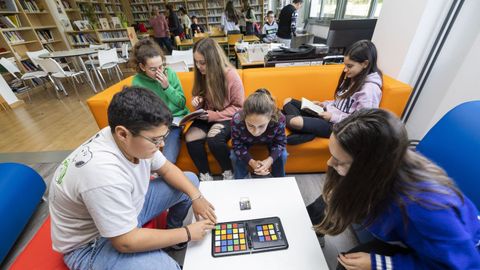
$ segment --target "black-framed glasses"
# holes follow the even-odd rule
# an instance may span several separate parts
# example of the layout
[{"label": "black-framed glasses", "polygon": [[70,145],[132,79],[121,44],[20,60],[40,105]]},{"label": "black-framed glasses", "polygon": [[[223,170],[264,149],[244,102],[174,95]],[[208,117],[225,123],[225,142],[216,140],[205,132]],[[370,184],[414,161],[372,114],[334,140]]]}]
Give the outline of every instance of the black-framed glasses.
[{"label": "black-framed glasses", "polygon": [[170,132],[170,130],[166,130],[168,131],[163,135],[156,137],[155,139],[147,137],[143,135],[139,134],[136,135],[139,136],[152,143],[157,147],[159,147],[165,140],[169,134]]}]

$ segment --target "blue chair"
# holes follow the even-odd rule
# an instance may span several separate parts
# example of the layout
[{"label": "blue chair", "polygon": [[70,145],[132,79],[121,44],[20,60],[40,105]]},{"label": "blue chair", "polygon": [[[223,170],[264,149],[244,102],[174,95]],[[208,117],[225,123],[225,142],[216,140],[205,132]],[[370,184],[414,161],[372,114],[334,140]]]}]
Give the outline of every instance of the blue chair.
[{"label": "blue chair", "polygon": [[46,189],[46,185],[41,176],[34,170],[26,165],[15,163],[0,163],[0,216],[2,221],[0,223],[0,263],[2,262],[30,219],[41,199]]},{"label": "blue chair", "polygon": [[[434,125],[417,145],[416,150],[418,151],[444,169],[447,173],[455,182],[460,189],[476,206],[479,211],[480,209],[480,121],[478,118],[480,115],[480,101],[471,101],[459,105],[448,112]],[[353,229],[360,243],[365,243],[373,239],[371,234],[357,225],[353,225]]]},{"label": "blue chair", "polygon": [[476,206],[480,211],[480,115],[480,101],[471,101],[459,105],[448,112],[433,126],[419,143],[415,149],[444,169],[447,173],[455,182],[460,189]]}]

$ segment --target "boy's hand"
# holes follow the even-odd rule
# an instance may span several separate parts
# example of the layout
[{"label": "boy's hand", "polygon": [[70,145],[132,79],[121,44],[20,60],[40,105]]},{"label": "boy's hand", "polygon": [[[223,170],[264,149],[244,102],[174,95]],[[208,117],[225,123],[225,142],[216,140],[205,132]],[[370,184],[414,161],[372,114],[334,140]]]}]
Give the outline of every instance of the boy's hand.
[{"label": "boy's hand", "polygon": [[191,224],[187,226],[191,236],[191,240],[194,241],[202,240],[207,233],[207,231],[212,230],[214,227],[214,223],[207,219],[208,220],[202,220]]},{"label": "boy's hand", "polygon": [[203,197],[199,197],[201,198],[196,199],[192,202],[192,206],[193,210],[196,220],[200,220],[200,217],[206,220],[210,220],[212,223],[216,223],[216,218],[217,218],[214,211],[215,210],[214,206]]},{"label": "boy's hand", "polygon": [[359,270],[370,270],[371,268],[371,261],[370,254],[363,252],[356,252],[358,253],[353,253],[342,255],[344,254],[340,254],[338,258],[337,258],[340,263],[341,264],[348,270],[354,270],[352,269]]}]

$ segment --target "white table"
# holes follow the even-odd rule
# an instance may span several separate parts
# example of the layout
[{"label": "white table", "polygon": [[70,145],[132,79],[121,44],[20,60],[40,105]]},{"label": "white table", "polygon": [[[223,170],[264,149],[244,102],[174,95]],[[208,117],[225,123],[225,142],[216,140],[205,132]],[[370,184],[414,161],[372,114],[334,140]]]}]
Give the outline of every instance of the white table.
[{"label": "white table", "polygon": [[[205,197],[215,206],[218,222],[224,222],[278,216],[281,221],[290,247],[285,250],[274,251],[243,255],[221,257],[215,258],[211,256],[211,232],[208,232],[202,241],[190,242],[187,249],[183,268],[184,270],[203,269],[221,269],[236,270],[273,269],[277,270],[286,269],[316,270],[329,269],[326,262],[310,220],[294,177],[261,179],[247,180],[230,180],[202,182],[199,187]],[[239,201],[241,197],[248,197],[251,204],[251,210],[240,210]]]},{"label": "white table", "polygon": [[[87,77],[89,83],[95,93],[97,93],[97,91],[94,83],[85,64],[80,56],[87,56],[90,61],[92,69],[95,70],[95,68],[91,60],[92,60],[91,55],[97,53],[97,49],[89,48],[80,48],[76,49],[61,51],[56,51],[40,55],[38,56],[41,58],[59,58],[74,57],[80,65]],[[94,72],[99,83],[100,87],[104,88],[97,73],[98,72]]]}]

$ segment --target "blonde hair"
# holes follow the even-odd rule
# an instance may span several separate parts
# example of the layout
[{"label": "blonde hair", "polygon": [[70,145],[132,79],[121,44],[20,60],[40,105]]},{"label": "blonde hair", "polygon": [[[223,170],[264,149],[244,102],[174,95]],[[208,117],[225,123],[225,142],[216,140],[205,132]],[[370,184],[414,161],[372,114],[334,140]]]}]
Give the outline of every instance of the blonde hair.
[{"label": "blonde hair", "polygon": [[147,60],[155,57],[160,56],[165,63],[165,56],[162,50],[158,44],[152,39],[148,38],[149,39],[143,39],[137,42],[133,48],[133,56],[130,60],[130,65],[135,68],[137,72],[143,72],[140,67],[140,64],[146,65]]},{"label": "blonde hair", "polygon": [[280,110],[276,106],[275,101],[268,90],[264,88],[260,88],[250,95],[247,98],[244,103],[241,117],[244,121],[246,116],[253,114],[262,115],[266,115],[274,122],[278,122],[280,114]]},{"label": "blonde hair", "polygon": [[222,110],[224,107],[224,102],[228,94],[227,83],[225,73],[226,69],[230,68],[234,68],[228,60],[223,50],[216,41],[210,38],[204,38],[194,44],[193,51],[195,53],[197,52],[205,58],[206,66],[206,74],[204,75],[199,71],[196,65],[194,65],[194,83],[192,93],[193,96],[201,96],[207,99],[213,106],[217,110]]}]

